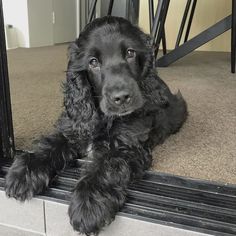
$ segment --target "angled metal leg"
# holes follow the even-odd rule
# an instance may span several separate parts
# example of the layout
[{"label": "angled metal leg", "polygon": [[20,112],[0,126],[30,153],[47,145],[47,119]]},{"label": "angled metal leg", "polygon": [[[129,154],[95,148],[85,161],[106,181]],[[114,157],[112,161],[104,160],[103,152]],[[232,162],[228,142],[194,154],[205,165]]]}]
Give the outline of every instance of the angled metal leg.
[{"label": "angled metal leg", "polygon": [[193,4],[192,5],[189,19],[185,35],[184,42],[187,42],[189,35],[189,34],[191,27],[192,22],[195,11],[196,6],[197,2],[197,0],[193,0]]},{"label": "angled metal leg", "polygon": [[235,73],[235,67],[236,59],[235,61],[236,53],[236,0],[232,0],[232,20],[231,37],[231,72],[234,73]]},{"label": "angled metal leg", "polygon": [[95,12],[97,0],[93,0],[91,4],[91,6],[89,10],[88,21],[89,24],[93,19]]},{"label": "angled metal leg", "polygon": [[[160,23],[161,17],[161,12],[163,8],[164,0],[159,0],[158,3],[156,10],[155,15],[150,33],[152,38],[152,44],[154,49],[153,50],[153,57],[156,58],[155,51],[155,47],[157,35]],[[153,66],[155,69],[156,64],[154,59]]]},{"label": "angled metal leg", "polygon": [[209,28],[193,38],[165,55],[158,59],[156,65],[160,67],[165,67],[188,54],[197,48],[208,42],[228,30],[233,26],[231,25],[232,19],[231,14],[225,18]]},{"label": "angled metal leg", "polygon": [[151,35],[153,39],[153,45],[157,36],[158,30],[160,24],[161,16],[161,12],[163,8],[164,0],[159,0],[158,3],[154,19],[153,24],[153,26],[151,30]]},{"label": "angled metal leg", "polygon": [[166,55],[167,51],[166,40],[165,28],[163,28],[162,40],[163,54],[164,55]]},{"label": "angled metal leg", "polygon": [[183,16],[180,27],[177,38],[175,46],[176,49],[179,46],[182,36],[185,25],[189,11],[192,0],[188,0],[186,4],[186,5]]},{"label": "angled metal leg", "polygon": [[150,30],[150,34],[152,31],[154,17],[154,7],[153,0],[149,0],[149,20]]},{"label": "angled metal leg", "polygon": [[114,0],[110,0],[109,4],[108,11],[107,15],[110,16],[112,13],[113,6],[114,2]]},{"label": "angled metal leg", "polygon": [[168,10],[170,0],[165,0],[163,4],[161,13],[160,14],[160,22],[159,29],[156,36],[155,45],[154,43],[155,47],[155,58],[157,55],[159,50],[161,39],[163,35],[163,31],[166,18],[166,17]]},{"label": "angled metal leg", "polygon": [[[151,33],[153,28],[154,14],[154,5],[153,0],[149,0],[149,17],[150,33]],[[162,38],[163,54],[165,55],[167,51],[166,48],[166,39],[165,30],[163,27],[163,32],[162,36],[161,40]],[[160,19],[161,21],[161,16]]]}]

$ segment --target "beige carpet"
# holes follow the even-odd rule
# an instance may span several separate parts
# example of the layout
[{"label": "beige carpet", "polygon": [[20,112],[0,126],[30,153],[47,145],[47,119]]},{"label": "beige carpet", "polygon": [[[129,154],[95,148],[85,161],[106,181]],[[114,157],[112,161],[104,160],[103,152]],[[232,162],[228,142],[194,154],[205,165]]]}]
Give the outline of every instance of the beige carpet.
[{"label": "beige carpet", "polygon": [[58,45],[60,46],[28,49],[21,49],[9,50],[8,53],[9,73],[12,104],[13,119],[16,147],[22,149],[29,149],[31,145],[32,140],[37,139],[40,135],[48,133],[53,129],[53,125],[58,116],[62,107],[62,102],[61,83],[65,78],[65,74],[67,59],[67,45]]},{"label": "beige carpet", "polygon": [[[173,91],[180,89],[188,104],[190,114],[187,122],[179,133],[170,137],[163,145],[157,147],[154,152],[154,160],[153,169],[163,172],[171,173],[179,175],[236,184],[236,75],[230,74],[230,68],[229,53],[202,53],[198,52],[188,56],[167,68],[159,68],[159,75],[166,81]],[[53,124],[61,110],[62,98],[60,85],[65,76],[64,69],[65,71],[67,61],[66,56],[66,45],[57,45],[59,46],[31,49],[19,49],[8,51],[10,81],[12,97],[13,115],[16,143],[17,148],[29,149],[31,142],[42,134],[46,134],[52,130]]]}]

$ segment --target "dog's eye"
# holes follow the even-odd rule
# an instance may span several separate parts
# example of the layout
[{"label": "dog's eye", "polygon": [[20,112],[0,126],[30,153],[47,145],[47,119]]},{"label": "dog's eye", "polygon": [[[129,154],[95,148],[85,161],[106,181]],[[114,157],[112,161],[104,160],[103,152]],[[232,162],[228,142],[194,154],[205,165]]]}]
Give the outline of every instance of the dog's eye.
[{"label": "dog's eye", "polygon": [[134,49],[127,49],[127,53],[126,53],[128,58],[131,58],[136,56],[136,53]]},{"label": "dog's eye", "polygon": [[94,68],[98,67],[99,63],[97,59],[96,58],[92,58],[89,62],[90,66]]}]

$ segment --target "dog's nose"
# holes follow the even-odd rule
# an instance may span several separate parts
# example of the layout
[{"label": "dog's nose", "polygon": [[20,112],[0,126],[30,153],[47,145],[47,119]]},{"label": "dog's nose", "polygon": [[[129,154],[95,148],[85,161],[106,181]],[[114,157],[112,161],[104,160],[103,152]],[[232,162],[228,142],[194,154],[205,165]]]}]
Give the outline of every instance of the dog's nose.
[{"label": "dog's nose", "polygon": [[118,91],[120,92],[116,92],[111,95],[111,98],[112,100],[115,104],[120,106],[121,105],[129,104],[131,100],[131,95],[126,91]]}]

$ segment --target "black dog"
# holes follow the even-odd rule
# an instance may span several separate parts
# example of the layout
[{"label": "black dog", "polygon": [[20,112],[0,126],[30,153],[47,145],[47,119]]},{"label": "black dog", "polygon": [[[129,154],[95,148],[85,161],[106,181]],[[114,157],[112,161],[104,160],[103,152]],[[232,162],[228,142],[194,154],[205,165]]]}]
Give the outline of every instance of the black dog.
[{"label": "black dog", "polygon": [[187,111],[186,104],[180,93],[176,95],[172,94],[167,86],[156,74],[153,64],[153,56],[150,37],[126,20],[118,17],[106,17],[95,20],[87,25],[76,41],[69,47],[69,59],[67,75],[67,80],[64,86],[64,104],[65,108],[56,125],[56,132],[50,136],[41,139],[34,153],[21,155],[16,158],[6,177],[6,192],[9,197],[13,197],[22,201],[32,198],[36,194],[41,193],[48,185],[50,180],[58,171],[62,169],[72,160],[78,158],[86,158],[92,161],[83,168],[82,175],[74,189],[69,209],[70,221],[75,230],[88,235],[98,234],[102,227],[110,223],[124,203],[126,198],[126,193],[129,183],[142,177],[145,170],[150,167],[152,160],[151,151],[155,145],[163,142],[169,135],[178,131],[187,117]]}]

